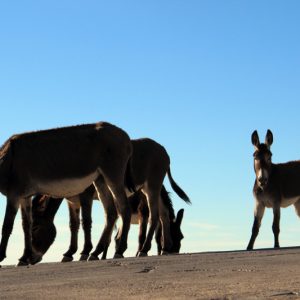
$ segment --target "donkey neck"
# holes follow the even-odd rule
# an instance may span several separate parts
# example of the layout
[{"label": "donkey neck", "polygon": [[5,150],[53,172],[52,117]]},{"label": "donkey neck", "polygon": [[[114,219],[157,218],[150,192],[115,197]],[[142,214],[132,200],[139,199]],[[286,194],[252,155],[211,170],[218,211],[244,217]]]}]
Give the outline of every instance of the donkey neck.
[{"label": "donkey neck", "polygon": [[9,176],[10,164],[6,159],[0,159],[0,192],[4,194],[5,196],[7,193],[9,180]]},{"label": "donkey neck", "polygon": [[262,199],[266,199],[278,197],[279,194],[280,196],[280,186],[278,185],[278,181],[277,177],[278,177],[276,164],[272,163],[268,172],[269,172],[268,182],[266,186],[263,188],[259,186],[256,178],[253,189],[253,193],[255,194],[256,198]]},{"label": "donkey neck", "polygon": [[281,204],[281,206],[286,207],[290,202],[293,203],[299,199],[300,199],[300,184],[299,186],[300,178],[300,161],[292,161],[292,162],[277,164],[272,164],[267,186],[262,190],[255,181],[254,190],[255,195],[259,198],[268,198],[277,199]]}]

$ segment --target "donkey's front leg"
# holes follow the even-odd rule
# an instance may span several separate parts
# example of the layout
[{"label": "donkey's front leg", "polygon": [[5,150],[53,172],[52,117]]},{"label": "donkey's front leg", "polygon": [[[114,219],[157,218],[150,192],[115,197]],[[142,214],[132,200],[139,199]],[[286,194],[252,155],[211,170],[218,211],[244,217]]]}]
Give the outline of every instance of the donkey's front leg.
[{"label": "donkey's front leg", "polygon": [[279,242],[280,224],[280,207],[274,207],[273,210],[273,223],[272,228],[274,236],[274,248],[278,248],[280,247]]},{"label": "donkey's front leg", "polygon": [[0,246],[0,262],[3,261],[6,256],[6,251],[9,238],[12,232],[14,221],[19,207],[20,199],[15,197],[8,197],[7,200],[6,210],[3,224],[2,229],[2,234]]},{"label": "donkey's front leg", "polygon": [[247,250],[253,250],[254,243],[258,235],[260,226],[261,225],[261,221],[263,217],[265,209],[265,206],[261,203],[257,201],[256,200],[256,204],[254,216],[254,221],[252,229],[252,234],[249,243],[247,247]]},{"label": "donkey's front leg", "polygon": [[147,199],[149,210],[149,227],[145,241],[142,248],[139,253],[138,256],[147,256],[148,252],[151,248],[151,244],[153,236],[155,232],[155,230],[159,221],[159,208],[158,206],[160,194],[155,191],[151,190],[146,190],[145,192]]},{"label": "donkey's front leg", "polygon": [[169,212],[168,210],[165,206],[160,196],[159,207],[160,222],[157,224],[161,225],[162,235],[161,243],[162,247],[162,251],[161,254],[167,254],[171,252],[172,250],[173,241],[171,237]]},{"label": "donkey's front leg", "polygon": [[22,266],[30,264],[34,264],[40,261],[41,260],[41,256],[34,253],[33,254],[32,245],[32,206],[31,197],[29,197],[21,199],[21,204],[22,224],[24,233],[25,241],[25,247],[23,255],[19,260],[18,266]]}]

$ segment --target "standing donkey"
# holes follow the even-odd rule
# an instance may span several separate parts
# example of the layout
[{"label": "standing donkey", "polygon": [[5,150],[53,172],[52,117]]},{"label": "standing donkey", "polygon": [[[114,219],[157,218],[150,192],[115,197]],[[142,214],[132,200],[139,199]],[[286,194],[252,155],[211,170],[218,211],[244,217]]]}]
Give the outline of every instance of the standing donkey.
[{"label": "standing donkey", "polygon": [[253,192],[255,199],[255,204],[254,221],[251,238],[248,245],[247,250],[252,250],[254,245],[255,240],[259,232],[259,230],[264,213],[265,207],[273,209],[273,214],[274,216],[272,229],[274,234],[274,248],[279,248],[280,216],[280,209],[281,207],[285,208],[293,204],[296,210],[297,215],[300,217],[300,161],[292,161],[287,163],[277,164],[273,164],[271,160],[272,155],[270,148],[273,142],[273,133],[268,129],[265,139],[265,143],[260,143],[257,131],[252,132],[252,143],[255,147],[254,158],[254,168],[256,176]]},{"label": "standing donkey", "polygon": [[121,129],[108,123],[100,123],[67,127],[33,132],[16,135],[7,140],[0,150],[0,192],[7,196],[7,203],[0,246],[0,263],[6,256],[6,250],[9,238],[19,206],[21,206],[25,244],[23,256],[19,260],[19,265],[35,264],[41,258],[32,250],[32,225],[31,196],[38,194],[50,195],[58,198],[63,197],[70,197],[80,194],[93,183],[99,195],[103,186],[110,190],[114,202],[122,220],[122,226],[120,236],[120,241],[114,257],[121,257],[127,247],[127,238],[130,225],[131,214],[126,195],[124,180],[128,163],[132,153],[132,146],[129,136]]}]

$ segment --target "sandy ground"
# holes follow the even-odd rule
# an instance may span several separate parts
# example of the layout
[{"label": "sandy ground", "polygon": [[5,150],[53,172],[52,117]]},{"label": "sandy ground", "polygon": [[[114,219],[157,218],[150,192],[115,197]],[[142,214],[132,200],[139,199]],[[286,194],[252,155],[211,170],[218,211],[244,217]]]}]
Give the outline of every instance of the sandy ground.
[{"label": "sandy ground", "polygon": [[93,262],[51,263],[41,263],[35,266],[25,267],[3,266],[0,270],[0,299],[267,299],[300,299],[300,248],[290,248],[278,250],[264,250],[249,252],[244,251],[228,252],[185,254],[159,257],[155,256],[143,258],[131,258]]}]

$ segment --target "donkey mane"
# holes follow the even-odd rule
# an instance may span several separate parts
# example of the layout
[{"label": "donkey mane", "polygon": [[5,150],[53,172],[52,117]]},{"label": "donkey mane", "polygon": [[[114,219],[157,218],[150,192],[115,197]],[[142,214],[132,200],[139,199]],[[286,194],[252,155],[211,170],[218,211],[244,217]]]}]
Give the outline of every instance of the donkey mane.
[{"label": "donkey mane", "polygon": [[65,133],[67,138],[69,133],[73,132],[77,133],[81,130],[88,130],[94,128],[98,129],[102,128],[102,129],[108,126],[113,127],[111,126],[116,127],[115,126],[107,122],[97,122],[99,123],[88,124],[84,124],[76,125],[65,127],[60,127],[42,130],[30,131],[19,134],[15,134],[13,135],[7,140],[3,144],[0,149],[0,158],[1,160],[5,156],[12,146],[13,143],[20,140],[24,141],[25,140],[28,144],[28,139],[30,142],[35,140],[35,138],[41,139],[40,138],[50,137],[54,134],[56,136],[58,132],[63,133]]},{"label": "donkey mane", "polygon": [[5,158],[5,156],[9,150],[11,142],[11,137],[10,139],[6,140],[4,144],[1,146],[0,151],[0,158],[1,160],[4,156]]},{"label": "donkey mane", "polygon": [[280,166],[280,168],[288,167],[289,168],[295,166],[299,167],[300,161],[300,160],[292,160],[294,161],[285,162],[287,163],[283,163],[273,164],[276,166]]}]

